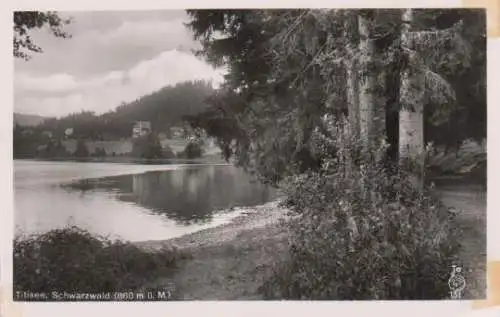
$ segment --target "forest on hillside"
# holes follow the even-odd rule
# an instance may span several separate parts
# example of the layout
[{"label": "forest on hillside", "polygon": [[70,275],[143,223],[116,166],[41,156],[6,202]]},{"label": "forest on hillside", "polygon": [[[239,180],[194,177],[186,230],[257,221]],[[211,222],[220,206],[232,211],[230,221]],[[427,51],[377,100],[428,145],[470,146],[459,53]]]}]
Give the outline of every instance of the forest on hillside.
[{"label": "forest on hillside", "polygon": [[213,92],[211,84],[203,81],[182,82],[173,86],[168,86],[150,94],[140,97],[136,100],[128,103],[123,103],[111,111],[99,115],[89,111],[84,111],[59,118],[50,118],[39,125],[36,129],[54,132],[55,138],[64,136],[64,131],[68,128],[74,128],[73,136],[77,138],[100,139],[104,137],[119,139],[130,137],[132,126],[137,121],[151,121],[153,131],[162,132],[167,132],[170,127],[182,125],[184,116],[196,114],[206,109],[205,99]]},{"label": "forest on hillside", "polygon": [[179,83],[173,86],[168,86],[150,94],[143,96],[132,102],[120,105],[113,110],[100,115],[89,111],[84,111],[59,118],[49,118],[35,126],[26,126],[19,124],[14,124],[14,155],[33,156],[40,145],[47,145],[50,139],[60,141],[66,139],[65,133],[67,129],[72,129],[71,139],[82,139],[90,141],[108,141],[126,139],[131,137],[133,124],[137,121],[149,121],[155,134],[163,132],[169,136],[172,127],[181,127],[185,125],[185,118],[202,112],[207,109],[206,98],[212,94],[213,89],[210,83],[201,81]]}]

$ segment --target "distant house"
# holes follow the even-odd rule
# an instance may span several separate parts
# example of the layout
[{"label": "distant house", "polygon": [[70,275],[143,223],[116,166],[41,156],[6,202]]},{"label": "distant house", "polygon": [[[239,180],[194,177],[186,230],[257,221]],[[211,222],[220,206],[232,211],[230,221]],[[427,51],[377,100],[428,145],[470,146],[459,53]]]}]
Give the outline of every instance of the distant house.
[{"label": "distant house", "polygon": [[65,131],[65,136],[68,137],[72,136],[74,132],[74,129],[72,128],[67,128]]},{"label": "distant house", "polygon": [[151,127],[151,123],[148,121],[139,121],[134,124],[132,133],[132,137],[135,138],[145,135],[151,132],[152,131]]}]

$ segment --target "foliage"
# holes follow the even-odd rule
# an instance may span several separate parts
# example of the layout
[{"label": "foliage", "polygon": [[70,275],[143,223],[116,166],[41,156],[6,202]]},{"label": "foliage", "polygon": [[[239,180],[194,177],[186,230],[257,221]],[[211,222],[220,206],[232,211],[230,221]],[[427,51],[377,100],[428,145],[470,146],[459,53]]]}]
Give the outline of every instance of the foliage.
[{"label": "foliage", "polygon": [[78,139],[76,144],[76,148],[74,154],[75,157],[84,158],[89,156],[90,154],[90,153],[85,141],[82,139]]},{"label": "foliage", "polygon": [[[308,147],[308,137],[313,127],[321,124],[320,119],[324,102],[324,96],[317,81],[310,81],[310,93],[303,93],[291,84],[295,75],[300,71],[298,66],[285,74],[277,73],[274,67],[271,40],[283,29],[279,21],[293,22],[302,14],[301,10],[187,10],[192,18],[190,26],[196,37],[202,41],[204,48],[198,53],[217,66],[224,60],[229,71],[224,88],[210,101],[211,109],[198,117],[206,117],[191,123],[207,128],[222,149],[227,159],[235,157],[235,163],[262,177],[265,182],[276,183],[283,175],[293,174],[296,166],[307,168],[315,164],[316,160]],[[310,75],[317,70],[311,69]]]},{"label": "foliage", "polygon": [[194,158],[198,158],[202,157],[203,153],[203,148],[201,143],[196,141],[197,140],[193,140],[189,142],[188,143],[185,148],[180,154],[179,152],[179,157],[184,158],[192,159]]},{"label": "foliage", "polygon": [[[401,9],[387,10],[188,10],[192,20],[188,25],[197,39],[202,40],[203,48],[199,53],[214,65],[226,64],[228,71],[224,88],[211,104],[203,119],[191,120],[192,124],[207,128],[210,135],[217,138],[227,157],[234,156],[238,164],[274,183],[285,176],[316,168],[321,158],[314,151],[309,140],[313,127],[322,126],[321,119],[324,114],[344,114],[346,110],[345,62],[350,59],[358,59],[357,71],[362,78],[366,77],[366,71],[379,74],[376,86],[377,102],[386,105],[388,138],[393,149],[397,149],[398,129],[397,112],[400,108],[399,86],[401,70],[410,65],[425,75],[426,93],[426,139],[440,144],[462,142],[470,131],[476,136],[485,135],[484,124],[485,112],[485,86],[465,79],[464,74],[474,72],[483,76],[485,43],[482,31],[484,27],[484,11],[456,10],[430,10],[417,12],[417,26],[411,36],[416,44],[411,54],[401,47]],[[376,54],[370,58],[353,54],[347,48],[358,44],[357,24],[351,23],[351,29],[345,27],[354,14],[370,15],[371,40],[375,42]],[[470,112],[475,113],[475,121],[464,116]],[[450,138],[442,137],[444,131]],[[452,135],[458,129],[463,132]]]},{"label": "foliage", "polygon": [[40,53],[42,52],[42,48],[36,45],[29,34],[31,30],[47,27],[54,36],[60,38],[67,38],[71,36],[64,31],[64,25],[70,24],[70,20],[65,20],[61,18],[57,12],[21,11],[15,11],[13,15],[13,28],[14,32],[13,45],[13,53],[14,57],[28,60],[30,57],[27,52],[33,52]]},{"label": "foliage", "polygon": [[[461,54],[468,49],[470,53],[465,64],[462,64],[463,58],[459,59],[452,54],[447,54],[442,57],[439,64],[436,68],[447,80],[452,86],[456,95],[456,104],[455,111],[450,111],[446,108],[436,107],[436,103],[432,103],[428,108],[426,129],[425,134],[431,136],[436,145],[444,145],[450,148],[458,148],[463,141],[471,138],[479,142],[486,136],[486,19],[484,10],[436,10],[445,11],[437,15],[437,25],[441,28],[459,27],[458,31],[466,43],[465,49],[460,50],[454,45],[450,45],[447,50],[455,50],[457,54]],[[448,116],[446,120],[442,120],[443,116]]]},{"label": "foliage", "polygon": [[93,156],[100,157],[106,157],[107,155],[106,150],[103,148],[98,147],[95,149],[95,153],[94,151]]},{"label": "foliage", "polygon": [[70,154],[62,144],[60,141],[49,140],[45,148],[37,152],[38,156],[45,158],[62,157],[68,157]]},{"label": "foliage", "polygon": [[24,128],[17,124],[14,125],[13,138],[13,154],[14,158],[31,158],[37,156],[37,151],[39,146],[47,144],[51,140],[41,133],[34,133],[33,131]]},{"label": "foliage", "polygon": [[162,157],[168,159],[172,158],[176,158],[176,155],[172,148],[168,145],[167,145],[163,147],[162,152]]},{"label": "foliage", "polygon": [[174,250],[165,250],[155,253],[145,251],[131,243],[117,240],[113,241],[106,238],[92,235],[88,232],[77,227],[68,227],[63,229],[55,229],[44,234],[25,237],[17,236],[14,241],[13,275],[14,291],[45,292],[49,294],[53,291],[64,292],[107,292],[136,290],[142,287],[146,281],[161,274],[170,273],[175,267],[177,261],[182,254]]},{"label": "foliage", "polygon": [[158,137],[155,133],[150,133],[146,135],[136,138],[133,143],[132,155],[135,157],[139,157],[149,159],[163,158],[163,150],[162,146]]},{"label": "foliage", "polygon": [[[292,211],[292,220],[288,223],[290,234],[289,260],[277,265],[275,274],[263,285],[262,290],[267,298],[356,300],[367,299],[446,299],[449,291],[447,282],[452,264],[459,248],[457,227],[453,224],[451,215],[430,192],[423,194],[418,193],[404,175],[391,168],[384,159],[386,145],[366,151],[360,141],[344,131],[345,123],[337,125],[334,139],[318,134],[315,138],[318,145],[328,156],[319,172],[310,172],[288,178],[282,186],[287,198],[283,204]],[[337,149],[333,155],[332,148]]]},{"label": "foliage", "polygon": [[196,114],[206,109],[205,99],[213,93],[213,89],[211,83],[203,81],[188,81],[171,86],[168,86],[150,94],[141,97],[136,100],[126,104],[121,105],[113,112],[106,113],[101,118],[110,122],[117,121],[125,119],[131,121],[147,121],[151,122],[153,130],[157,132],[168,131],[170,127],[182,125],[184,116]]}]

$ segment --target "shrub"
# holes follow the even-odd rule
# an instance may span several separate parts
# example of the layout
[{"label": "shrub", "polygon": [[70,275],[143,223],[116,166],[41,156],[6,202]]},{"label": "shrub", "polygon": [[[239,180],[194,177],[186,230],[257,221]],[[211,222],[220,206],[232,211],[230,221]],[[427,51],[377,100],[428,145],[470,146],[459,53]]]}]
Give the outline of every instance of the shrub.
[{"label": "shrub", "polygon": [[76,149],[73,156],[83,158],[83,157],[87,157],[91,154],[90,153],[86,144],[84,140],[80,139],[78,139],[76,145]]},{"label": "shrub", "polygon": [[135,290],[141,288],[147,280],[159,275],[168,274],[175,268],[177,260],[184,255],[175,250],[165,250],[161,252],[148,252],[131,243],[120,241],[112,241],[102,237],[93,236],[88,232],[77,227],[53,230],[44,234],[25,237],[16,237],[14,241],[14,291],[49,292],[53,291],[84,292],[108,292],[129,290]]},{"label": "shrub", "polygon": [[[387,148],[384,144],[378,148],[367,150],[354,138],[345,133],[340,123],[333,139],[317,136],[318,151],[326,158],[320,172],[309,172],[287,179],[281,187],[287,196],[284,205],[292,211],[292,220],[287,224],[290,234],[289,258],[282,263],[276,263],[275,272],[261,289],[265,298],[358,300],[363,299],[438,299],[447,297],[449,290],[447,283],[452,265],[459,247],[457,229],[453,225],[450,214],[430,192],[421,193],[415,190],[406,176],[395,168],[391,168],[384,158]],[[334,156],[331,149],[336,149]]]},{"label": "shrub", "polygon": [[135,139],[133,143],[132,156],[149,159],[163,158],[163,151],[162,146],[159,139],[157,135],[153,133],[149,133],[148,135],[142,136]]},{"label": "shrub", "polygon": [[95,149],[95,153],[94,151],[93,156],[98,157],[106,157],[107,155],[107,153],[105,149],[103,148],[98,147]]},{"label": "shrub", "polygon": [[197,142],[193,141],[190,141],[186,146],[184,150],[181,153],[180,157],[191,159],[196,158],[200,158],[203,154],[203,150],[202,145]]},{"label": "shrub", "polygon": [[61,141],[59,141],[49,140],[45,148],[41,150],[37,155],[43,158],[48,158],[65,157],[70,156],[70,154],[64,146]]},{"label": "shrub", "polygon": [[172,149],[169,145],[167,145],[163,148],[162,157],[168,159],[177,157],[176,156],[176,155]]}]

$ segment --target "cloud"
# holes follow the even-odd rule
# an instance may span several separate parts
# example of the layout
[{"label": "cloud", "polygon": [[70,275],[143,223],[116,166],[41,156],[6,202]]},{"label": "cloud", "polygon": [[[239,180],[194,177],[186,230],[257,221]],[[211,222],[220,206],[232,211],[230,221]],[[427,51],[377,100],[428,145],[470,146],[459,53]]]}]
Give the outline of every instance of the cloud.
[{"label": "cloud", "polygon": [[[86,106],[86,102],[84,94],[79,93],[75,93],[60,97],[47,97],[43,98],[29,97],[23,97],[19,102],[21,103],[19,111],[16,107],[15,110],[21,113],[34,114],[38,114],[46,116],[58,116],[61,112],[62,108],[69,113],[78,111]],[[15,105],[17,102],[15,99]]]},{"label": "cloud", "polygon": [[33,30],[32,37],[34,42],[43,48],[43,54],[33,54],[30,61],[15,60],[15,111],[19,112],[58,116],[85,109],[101,113],[112,109],[124,101],[130,101],[168,85],[188,80],[203,79],[212,79],[216,84],[222,81],[222,71],[214,70],[204,62],[198,59],[191,53],[191,49],[198,48],[200,44],[192,39],[192,34],[183,24],[189,19],[183,10],[111,12],[62,12],[63,17],[74,17],[73,22],[67,26],[67,31],[72,35],[72,39],[62,39],[54,37],[46,30]]},{"label": "cloud", "polygon": [[65,73],[61,74],[57,74],[46,77],[33,77],[26,73],[21,73],[19,74],[15,74],[14,78],[14,82],[16,91],[20,92],[32,90],[36,91],[51,92],[69,91],[77,88],[77,84],[72,76]]},{"label": "cloud", "polygon": [[83,77],[114,70],[121,70],[129,68],[141,61],[153,58],[162,52],[181,47],[191,49],[199,47],[198,43],[194,41],[190,32],[183,23],[187,21],[187,16],[178,14],[171,19],[160,19],[163,15],[155,15],[151,12],[149,20],[147,13],[133,15],[127,14],[121,16],[117,12],[97,13],[76,15],[74,22],[68,28],[68,32],[72,35],[72,39],[62,39],[53,37],[47,30],[34,31],[32,36],[35,42],[43,48],[44,54],[32,54],[32,59],[28,62],[16,60],[16,68],[20,71],[28,71],[41,75],[66,72],[78,77]]},{"label": "cloud", "polygon": [[64,115],[84,109],[101,113],[113,109],[122,102],[131,101],[166,86],[189,80],[212,80],[216,85],[222,81],[223,71],[214,69],[190,53],[177,50],[169,50],[161,53],[153,59],[142,61],[128,69],[120,71],[113,71],[83,79],[77,79],[73,76],[65,73],[56,74],[44,77],[34,77],[26,73],[20,73],[15,76],[15,110],[24,113],[36,113],[44,115],[57,116]]}]

